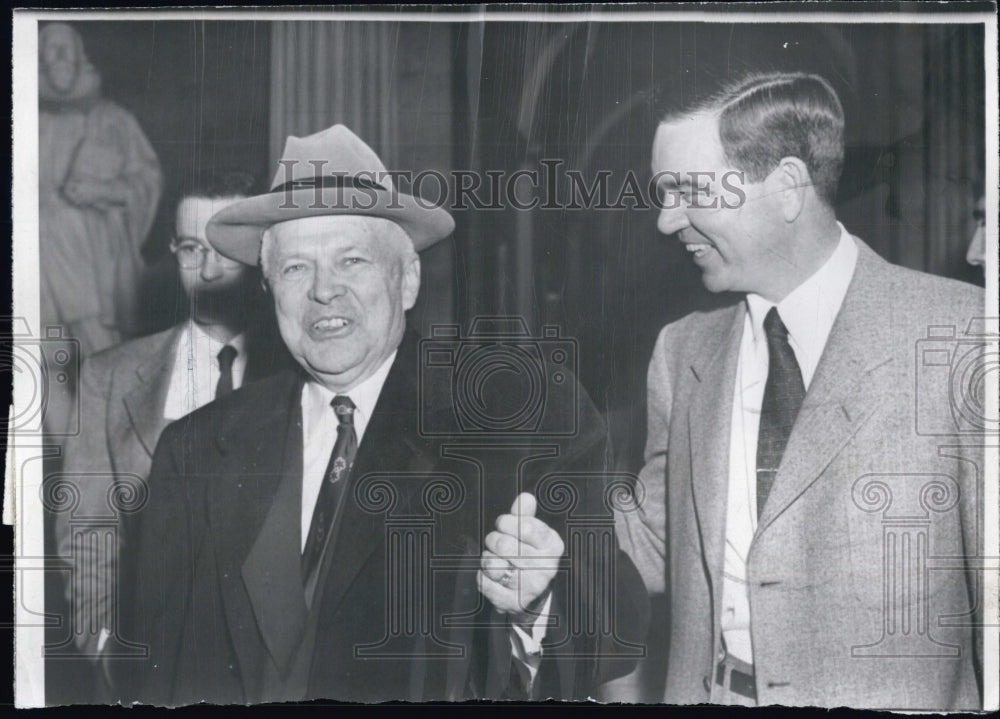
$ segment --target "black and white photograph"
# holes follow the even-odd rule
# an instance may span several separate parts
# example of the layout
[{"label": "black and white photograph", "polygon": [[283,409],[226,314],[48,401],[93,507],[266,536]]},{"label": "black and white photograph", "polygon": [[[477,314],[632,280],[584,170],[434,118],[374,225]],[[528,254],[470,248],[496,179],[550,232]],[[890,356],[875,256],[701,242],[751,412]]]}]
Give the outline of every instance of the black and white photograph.
[{"label": "black and white photograph", "polygon": [[5,524],[11,524],[15,706],[514,702],[811,707],[923,712],[992,712],[1000,707],[1000,306],[998,302],[998,141],[997,19],[995,2],[728,3],[713,5],[486,5],[14,10],[12,54],[12,307],[0,340],[14,395],[6,426]]}]

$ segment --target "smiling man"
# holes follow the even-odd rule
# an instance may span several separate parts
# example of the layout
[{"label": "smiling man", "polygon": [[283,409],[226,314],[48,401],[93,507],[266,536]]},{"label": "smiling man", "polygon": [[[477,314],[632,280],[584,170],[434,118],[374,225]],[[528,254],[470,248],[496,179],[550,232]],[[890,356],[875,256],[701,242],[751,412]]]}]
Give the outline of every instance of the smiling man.
[{"label": "smiling man", "polygon": [[[246,703],[320,698],[361,701],[586,697],[609,672],[627,672],[630,662],[601,662],[620,637],[642,638],[645,595],[636,599],[641,580],[623,553],[616,574],[594,577],[592,568],[564,558],[566,517],[533,491],[547,478],[563,478],[580,500],[575,510],[586,516],[604,515],[606,453],[604,424],[581,389],[577,406],[552,397],[549,412],[574,414],[578,433],[555,441],[523,435],[492,450],[477,437],[480,462],[463,459],[462,447],[424,436],[418,430],[421,384],[417,337],[406,329],[405,314],[418,298],[421,250],[449,235],[455,224],[447,212],[396,190],[377,154],[340,124],[307,138],[289,138],[270,192],[227,206],[209,222],[208,239],[223,255],[248,265],[261,264],[282,337],[298,368],[246,387],[165,430],[154,459],[148,506],[141,515],[139,635],[150,645],[149,658],[135,665],[141,680],[136,697],[155,704]],[[590,617],[612,612],[607,595],[622,595],[613,632],[573,631],[576,610]],[[520,453],[502,474],[490,454]],[[451,404],[429,410],[451,414]]]},{"label": "smiling man", "polygon": [[[665,700],[670,703],[779,704],[939,710],[980,708],[981,576],[963,561],[981,547],[977,478],[983,451],[963,446],[953,412],[954,404],[948,354],[934,381],[924,381],[932,363],[915,359],[920,343],[944,329],[956,339],[983,310],[983,293],[974,287],[892,266],[837,222],[833,205],[842,164],[844,116],[838,96],[823,78],[802,74],[770,74],[744,78],[700,103],[670,113],[656,130],[651,161],[663,201],[657,229],[687,248],[709,291],[737,293],[735,302],[714,311],[694,313],[662,329],[649,368],[646,462],[640,477],[647,498],[640,512],[619,516],[619,538],[654,593],[667,591],[670,599],[670,641]],[[928,573],[925,554],[893,553],[894,542],[956,562],[954,571]],[[898,521],[907,516],[926,520],[926,534],[908,536]],[[948,501],[929,501],[934,491],[946,492]]]}]

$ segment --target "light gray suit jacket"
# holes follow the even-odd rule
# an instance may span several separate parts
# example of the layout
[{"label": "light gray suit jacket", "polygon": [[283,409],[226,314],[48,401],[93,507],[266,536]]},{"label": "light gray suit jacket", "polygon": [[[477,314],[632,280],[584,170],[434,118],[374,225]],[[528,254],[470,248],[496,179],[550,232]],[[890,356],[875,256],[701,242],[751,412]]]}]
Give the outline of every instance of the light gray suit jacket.
[{"label": "light gray suit jacket", "polygon": [[[747,570],[753,649],[759,704],[925,709],[977,709],[981,705],[981,574],[965,558],[982,556],[982,433],[977,443],[974,416],[957,431],[952,399],[962,387],[955,374],[970,378],[968,357],[976,353],[976,340],[960,340],[972,318],[983,317],[984,299],[980,289],[890,265],[855,237],[859,252],[855,273],[806,396],[748,555]],[[665,702],[708,703],[715,697],[714,671],[720,646],[720,610],[727,502],[729,443],[733,390],[746,303],[688,316],[662,329],[649,368],[646,462],[639,479],[645,498],[639,510],[617,516],[619,537],[653,593],[667,591],[671,615]]]},{"label": "light gray suit jacket", "polygon": [[101,628],[117,629],[117,607],[124,604],[117,585],[117,546],[121,538],[122,516],[145,501],[145,486],[157,441],[169,421],[162,417],[182,324],[157,334],[130,341],[92,356],[83,365],[80,384],[81,433],[66,440],[63,474],[58,481],[77,496],[73,508],[55,513],[54,526],[59,555],[73,562],[72,579],[66,583],[67,600],[74,615],[74,640],[83,650],[94,653]]}]

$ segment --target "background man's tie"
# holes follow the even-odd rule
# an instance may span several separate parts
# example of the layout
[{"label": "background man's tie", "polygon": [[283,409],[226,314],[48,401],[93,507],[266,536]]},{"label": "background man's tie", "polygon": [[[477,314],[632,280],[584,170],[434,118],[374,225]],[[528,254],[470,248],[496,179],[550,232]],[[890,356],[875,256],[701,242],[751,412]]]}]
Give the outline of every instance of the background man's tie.
[{"label": "background man's tie", "polygon": [[238,353],[236,349],[230,345],[225,345],[217,354],[220,370],[220,376],[216,387],[215,396],[217,398],[224,396],[233,390],[233,375],[232,370],[234,361]]},{"label": "background man's tie", "polygon": [[764,327],[767,340],[769,356],[768,373],[762,405],[757,448],[757,507],[758,519],[763,513],[764,507],[772,486],[793,426],[805,395],[805,390],[800,369],[788,340],[788,332],[779,315],[776,307],[772,307],[765,316]]},{"label": "background man's tie", "polygon": [[308,602],[312,597],[322,556],[337,510],[340,498],[348,479],[356,453],[358,443],[353,421],[355,406],[348,397],[338,395],[330,402],[338,418],[337,439],[324,478],[313,514],[309,534],[302,557],[302,574]]}]

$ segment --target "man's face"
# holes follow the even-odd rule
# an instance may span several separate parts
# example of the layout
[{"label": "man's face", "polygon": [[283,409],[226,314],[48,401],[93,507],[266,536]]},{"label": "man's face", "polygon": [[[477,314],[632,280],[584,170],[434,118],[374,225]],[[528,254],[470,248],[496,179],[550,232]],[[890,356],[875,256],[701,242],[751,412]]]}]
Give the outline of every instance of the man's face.
[{"label": "man's face", "polygon": [[660,233],[675,236],[691,253],[694,262],[702,271],[704,284],[712,292],[732,291],[753,292],[768,297],[777,261],[781,257],[778,219],[782,216],[773,194],[768,192],[768,179],[758,183],[747,182],[742,173],[729,165],[725,160],[716,117],[704,115],[659,125],[655,136],[652,154],[652,170],[657,183],[662,208],[657,222]]},{"label": "man's face", "polygon": [[405,312],[416,302],[420,279],[419,259],[406,255],[400,238],[387,235],[389,220],[351,216],[322,216],[282,222],[273,226],[267,268],[268,282],[275,299],[277,319],[282,338],[295,360],[314,378],[333,391],[346,392],[372,375],[400,344],[405,326]]},{"label": "man's face", "polygon": [[206,227],[210,218],[221,209],[243,198],[237,197],[211,199],[199,197],[187,197],[182,200],[177,209],[174,241],[171,248],[177,258],[181,283],[188,298],[192,304],[195,321],[209,322],[222,317],[231,316],[236,308],[233,303],[241,303],[244,299],[241,294],[250,273],[250,267],[223,257],[214,251],[207,241]]},{"label": "man's face", "polygon": [[76,40],[71,29],[62,25],[53,27],[45,34],[46,40],[41,50],[42,66],[51,86],[59,92],[64,93],[69,92],[73,87],[77,75],[79,60],[77,53]]},{"label": "man's face", "polygon": [[975,266],[984,266],[986,257],[985,238],[985,196],[980,196],[974,209],[973,216],[977,224],[972,238],[969,245],[966,258],[968,263]]}]

